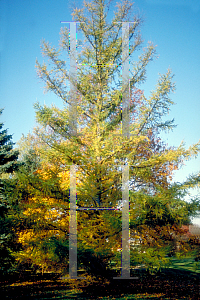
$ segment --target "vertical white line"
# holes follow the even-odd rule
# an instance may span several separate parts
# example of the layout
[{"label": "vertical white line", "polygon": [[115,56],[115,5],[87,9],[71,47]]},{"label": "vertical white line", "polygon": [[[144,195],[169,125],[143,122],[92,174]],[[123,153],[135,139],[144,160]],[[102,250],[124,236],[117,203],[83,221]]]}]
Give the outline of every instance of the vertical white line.
[{"label": "vertical white line", "polygon": [[129,165],[123,165],[122,168],[122,277],[125,278],[129,278],[130,276],[130,246],[129,239],[130,241],[129,232]]},{"label": "vertical white line", "polygon": [[70,211],[69,230],[69,274],[70,278],[77,278],[77,231],[76,212],[76,165],[71,165],[70,168]]},{"label": "vertical white line", "polygon": [[129,115],[130,105],[130,101],[129,72],[129,22],[122,22],[122,134],[127,137],[129,138],[130,134],[129,129],[130,118]]},{"label": "vertical white line", "polygon": [[76,136],[77,134],[77,91],[76,87],[77,75],[77,65],[76,67],[77,61],[76,41],[76,22],[70,22],[69,26],[70,28],[70,102],[71,104],[69,109],[70,113],[69,118],[69,123],[70,135]]}]

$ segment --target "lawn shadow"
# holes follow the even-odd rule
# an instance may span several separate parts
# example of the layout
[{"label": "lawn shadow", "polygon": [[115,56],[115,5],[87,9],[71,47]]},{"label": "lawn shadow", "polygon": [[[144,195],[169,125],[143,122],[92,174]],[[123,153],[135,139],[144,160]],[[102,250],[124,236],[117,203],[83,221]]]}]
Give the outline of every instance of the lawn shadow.
[{"label": "lawn shadow", "polygon": [[170,299],[191,299],[195,300],[200,299],[200,281],[199,274],[187,270],[163,269],[157,274],[151,275],[143,269],[141,270],[135,270],[133,276],[138,276],[138,279],[113,279],[112,277],[96,280],[90,283],[85,280],[62,280],[58,279],[33,282],[29,281],[25,282],[17,282],[13,284],[1,284],[1,299],[32,299],[36,300],[43,299],[94,299]]},{"label": "lawn shadow", "polygon": [[133,277],[137,275],[138,279],[119,279],[117,280],[110,278],[108,283],[94,283],[82,289],[83,293],[81,295],[87,297],[84,299],[97,299],[97,297],[105,297],[107,296],[122,299],[122,295],[137,295],[137,299],[146,299],[146,297],[138,298],[140,294],[146,294],[151,295],[158,294],[163,296],[156,297],[153,299],[186,299],[185,297],[196,300],[200,298],[200,281],[199,274],[189,271],[185,270],[169,269],[163,269],[158,273],[154,275],[150,275],[145,269],[134,271]]}]

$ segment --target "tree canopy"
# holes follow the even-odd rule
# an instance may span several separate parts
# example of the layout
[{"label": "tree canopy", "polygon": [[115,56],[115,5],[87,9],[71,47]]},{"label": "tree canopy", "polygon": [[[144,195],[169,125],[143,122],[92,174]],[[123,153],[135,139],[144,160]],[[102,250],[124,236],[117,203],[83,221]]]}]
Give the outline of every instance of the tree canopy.
[{"label": "tree canopy", "polygon": [[[143,21],[139,16],[132,14],[133,2],[124,1],[118,5],[112,20],[108,20],[109,2],[102,0],[97,0],[85,3],[82,9],[75,8],[72,15],[77,24],[78,31],[83,33],[85,41],[78,40],[77,61],[77,78],[71,77],[67,57],[71,55],[69,32],[67,27],[61,28],[61,37],[58,50],[43,39],[41,47],[44,57],[49,61],[42,64],[36,61],[38,76],[44,81],[46,91],[55,93],[63,102],[63,108],[35,104],[36,118],[39,125],[34,131],[21,141],[21,158],[25,163],[17,174],[24,193],[20,202],[24,221],[27,225],[17,235],[24,249],[18,255],[18,261],[28,260],[45,268],[53,268],[68,269],[68,256],[70,185],[70,165],[77,165],[77,207],[108,207],[117,208],[122,198],[122,176],[120,165],[129,164],[130,206],[130,234],[133,239],[131,254],[132,266],[142,261],[152,268],[152,253],[155,253],[154,262],[159,267],[174,246],[173,241],[182,224],[189,223],[191,215],[195,215],[199,209],[199,199],[192,199],[189,204],[183,199],[189,188],[199,183],[198,175],[190,177],[187,181],[181,184],[172,182],[173,171],[181,168],[184,161],[197,156],[199,152],[199,142],[185,150],[183,143],[178,147],[169,147],[161,138],[161,132],[174,129],[174,121],[166,118],[172,103],[171,94],[175,89],[171,70],[159,76],[157,85],[148,98],[141,87],[146,78],[147,65],[156,57],[155,46],[151,43],[141,50],[142,41],[139,29]],[[121,211],[87,211],[77,211],[78,249],[79,264],[94,273],[102,274],[111,267],[111,261],[120,266],[119,249],[121,245]],[[122,116],[122,88],[121,84],[122,52],[122,22],[131,21],[129,28],[129,53],[130,67],[130,138],[125,137],[121,132]],[[71,91],[68,84],[74,85],[76,91],[78,135],[73,134],[70,130],[71,106]],[[138,52],[140,52],[136,61],[132,57]]]}]

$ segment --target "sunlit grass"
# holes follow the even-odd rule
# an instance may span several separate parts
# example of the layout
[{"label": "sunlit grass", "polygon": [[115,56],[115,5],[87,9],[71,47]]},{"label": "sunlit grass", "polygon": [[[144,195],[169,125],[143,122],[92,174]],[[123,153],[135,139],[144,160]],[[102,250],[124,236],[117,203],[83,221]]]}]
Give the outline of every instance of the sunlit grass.
[{"label": "sunlit grass", "polygon": [[171,266],[168,268],[173,269],[185,270],[193,272],[200,273],[200,262],[197,262],[193,259],[195,258],[189,257],[191,258],[176,259],[174,258],[173,257]]}]

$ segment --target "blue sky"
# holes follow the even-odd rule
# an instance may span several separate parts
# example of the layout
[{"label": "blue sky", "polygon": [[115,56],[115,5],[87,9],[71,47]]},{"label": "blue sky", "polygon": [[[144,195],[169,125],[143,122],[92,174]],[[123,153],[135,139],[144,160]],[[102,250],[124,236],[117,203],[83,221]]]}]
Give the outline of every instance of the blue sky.
[{"label": "blue sky", "polygon": [[[24,132],[25,136],[36,124],[33,103],[37,101],[41,103],[62,105],[61,101],[51,94],[43,94],[43,84],[37,77],[35,67],[35,60],[43,61],[40,51],[40,43],[43,38],[53,45],[58,46],[60,28],[64,26],[59,21],[72,21],[70,3],[66,0],[14,0],[0,0],[0,49],[1,53],[0,62],[0,107],[5,109],[1,118],[16,143]],[[144,87],[147,94],[154,89],[159,73],[165,73],[169,67],[175,75],[176,91],[172,96],[172,100],[176,103],[171,109],[169,118],[175,118],[175,122],[178,126],[173,132],[163,136],[169,145],[178,146],[183,139],[187,147],[200,139],[200,120],[199,116],[200,108],[200,6],[199,0],[135,0],[135,11],[143,16],[144,22],[141,31],[145,46],[151,40],[157,47],[159,58],[150,64],[148,68],[147,81]],[[200,171],[200,157],[189,162],[180,170],[176,172],[174,179],[180,181],[186,179],[187,175]],[[75,4],[80,7],[82,1],[75,0]],[[113,9],[117,2],[113,1]]]}]

